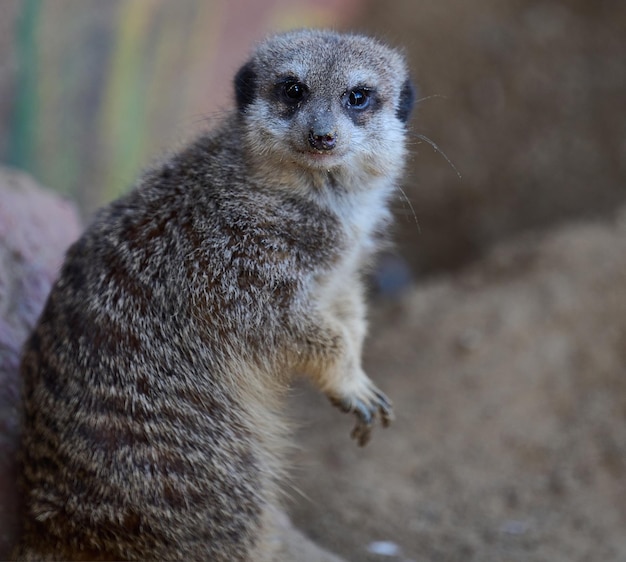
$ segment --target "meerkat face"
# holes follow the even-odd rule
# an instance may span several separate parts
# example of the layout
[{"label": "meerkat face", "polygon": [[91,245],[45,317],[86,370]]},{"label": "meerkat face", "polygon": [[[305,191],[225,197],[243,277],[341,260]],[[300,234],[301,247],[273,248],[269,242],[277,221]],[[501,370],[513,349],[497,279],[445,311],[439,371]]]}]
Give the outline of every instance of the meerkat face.
[{"label": "meerkat face", "polygon": [[275,36],[259,46],[250,61],[240,69],[235,79],[235,90],[238,110],[244,122],[246,142],[251,153],[274,166],[292,165],[303,170],[343,171],[358,168],[370,174],[384,175],[403,166],[405,126],[413,107],[414,95],[404,59],[399,53],[368,37],[323,31],[302,30]]}]

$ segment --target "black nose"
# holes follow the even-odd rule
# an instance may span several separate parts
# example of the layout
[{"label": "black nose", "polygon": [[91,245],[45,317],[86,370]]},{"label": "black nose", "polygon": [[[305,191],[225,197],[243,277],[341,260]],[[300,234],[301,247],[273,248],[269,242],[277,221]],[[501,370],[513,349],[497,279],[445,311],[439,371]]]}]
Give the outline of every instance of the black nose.
[{"label": "black nose", "polygon": [[336,133],[331,133],[317,134],[312,128],[309,133],[308,139],[309,143],[314,149],[327,151],[331,150],[335,147],[336,143]]}]

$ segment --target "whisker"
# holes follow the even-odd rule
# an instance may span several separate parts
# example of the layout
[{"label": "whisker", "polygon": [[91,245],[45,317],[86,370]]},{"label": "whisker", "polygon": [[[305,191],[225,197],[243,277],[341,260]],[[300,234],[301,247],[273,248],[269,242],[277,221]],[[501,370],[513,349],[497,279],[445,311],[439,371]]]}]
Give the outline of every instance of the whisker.
[{"label": "whisker", "polygon": [[412,204],[409,198],[406,193],[401,186],[396,186],[396,188],[401,194],[404,200],[408,206],[411,212],[416,225],[418,230],[418,233],[421,234],[421,227],[418,220],[416,213]]},{"label": "whisker", "polygon": [[415,100],[416,105],[417,104],[427,100],[435,98],[448,99],[447,96],[446,96],[439,94],[432,94]]},{"label": "whisker", "polygon": [[415,132],[411,132],[410,134],[427,143],[433,148],[435,152],[439,153],[447,162],[457,175],[459,179],[463,179],[461,174],[456,167],[448,157],[435,142],[430,139],[424,135]]}]

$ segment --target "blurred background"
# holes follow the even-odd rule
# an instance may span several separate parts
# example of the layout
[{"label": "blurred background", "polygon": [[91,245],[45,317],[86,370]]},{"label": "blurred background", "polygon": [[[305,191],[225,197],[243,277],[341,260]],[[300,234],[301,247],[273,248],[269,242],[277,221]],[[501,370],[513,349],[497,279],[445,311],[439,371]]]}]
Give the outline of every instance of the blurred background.
[{"label": "blurred background", "polygon": [[399,231],[402,253],[418,275],[446,270],[471,261],[496,241],[517,232],[576,217],[607,213],[626,197],[626,61],[626,4],[618,0],[505,0],[482,0],[474,4],[458,0],[259,0],[255,1],[183,0],[1,0],[0,9],[0,161],[32,173],[43,184],[76,201],[86,216],[130,187],[140,170],[165,151],[175,149],[211,123],[211,117],[231,106],[231,78],[256,42],[268,32],[303,26],[324,26],[369,32],[406,49],[421,99],[411,127],[435,143],[438,151],[417,136],[412,139],[412,156],[404,188],[416,212],[419,228],[407,204],[398,199]]},{"label": "blurred background", "polygon": [[27,170],[43,183],[76,200],[86,214],[130,188],[140,169],[167,150],[175,149],[210,124],[211,116],[231,107],[232,78],[256,42],[271,30],[281,30],[296,26],[345,24],[357,12],[358,0],[267,0],[255,1],[185,0],[173,2],[166,0],[23,0],[15,2],[3,0],[2,87],[2,159],[9,164]]},{"label": "blurred background", "polygon": [[[396,402],[397,423],[362,452],[348,444],[349,422],[315,394],[299,389],[292,407],[300,425],[290,513],[295,523],[317,542],[353,561],[626,561],[626,255],[626,2],[621,0],[0,0],[0,163],[29,173],[41,184],[73,202],[85,223],[97,208],[129,189],[140,170],[166,152],[177,149],[232,106],[231,79],[257,41],[269,32],[308,25],[367,32],[405,50],[420,94],[411,126],[409,161],[401,195],[395,201],[397,252],[383,260],[378,285],[395,299],[379,300],[372,313],[371,343],[366,350],[366,368]],[[14,338],[0,322],[0,375],[11,383],[0,387],[0,448],[10,460],[15,444],[18,346],[38,306]],[[7,552],[13,525],[10,495],[14,490],[10,462],[0,460],[0,555]],[[11,246],[10,234],[23,224],[13,199],[0,196],[0,249]],[[3,283],[3,273],[19,270],[5,256],[25,256],[22,251],[0,254],[0,308],[16,300],[13,281]],[[70,224],[66,215],[43,210],[32,224]],[[15,352],[9,366],[2,354],[10,347]]]}]

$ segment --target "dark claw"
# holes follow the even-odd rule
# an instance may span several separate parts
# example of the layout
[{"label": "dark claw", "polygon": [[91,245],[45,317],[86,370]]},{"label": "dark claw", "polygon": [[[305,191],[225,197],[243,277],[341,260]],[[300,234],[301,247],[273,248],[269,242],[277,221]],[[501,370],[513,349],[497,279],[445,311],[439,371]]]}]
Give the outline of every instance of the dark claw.
[{"label": "dark claw", "polygon": [[353,429],[351,433],[351,438],[355,439],[358,445],[362,447],[366,445],[369,441],[371,436],[371,425],[364,425],[358,422],[357,424]]},{"label": "dark claw", "polygon": [[381,419],[383,427],[388,427],[391,422],[394,418],[392,406],[391,402],[385,394],[378,390],[377,389],[376,394],[379,402],[378,408],[381,415]]},{"label": "dark claw", "polygon": [[355,413],[359,419],[359,425],[364,424],[368,426],[372,424],[373,418],[373,413],[369,407],[361,401],[357,400],[353,408]]},{"label": "dark claw", "polygon": [[384,410],[387,411],[391,411],[392,407],[392,404],[388,397],[381,391],[377,389],[376,389],[375,393],[377,398],[379,402],[379,407]]},{"label": "dark claw", "polygon": [[375,400],[371,403],[367,403],[357,399],[329,397],[331,403],[342,411],[348,413],[353,412],[357,418],[357,422],[351,433],[351,437],[356,440],[359,446],[365,446],[370,440],[374,419],[378,411],[383,427],[388,427],[393,418],[392,404],[385,394],[378,390],[375,390]]}]

